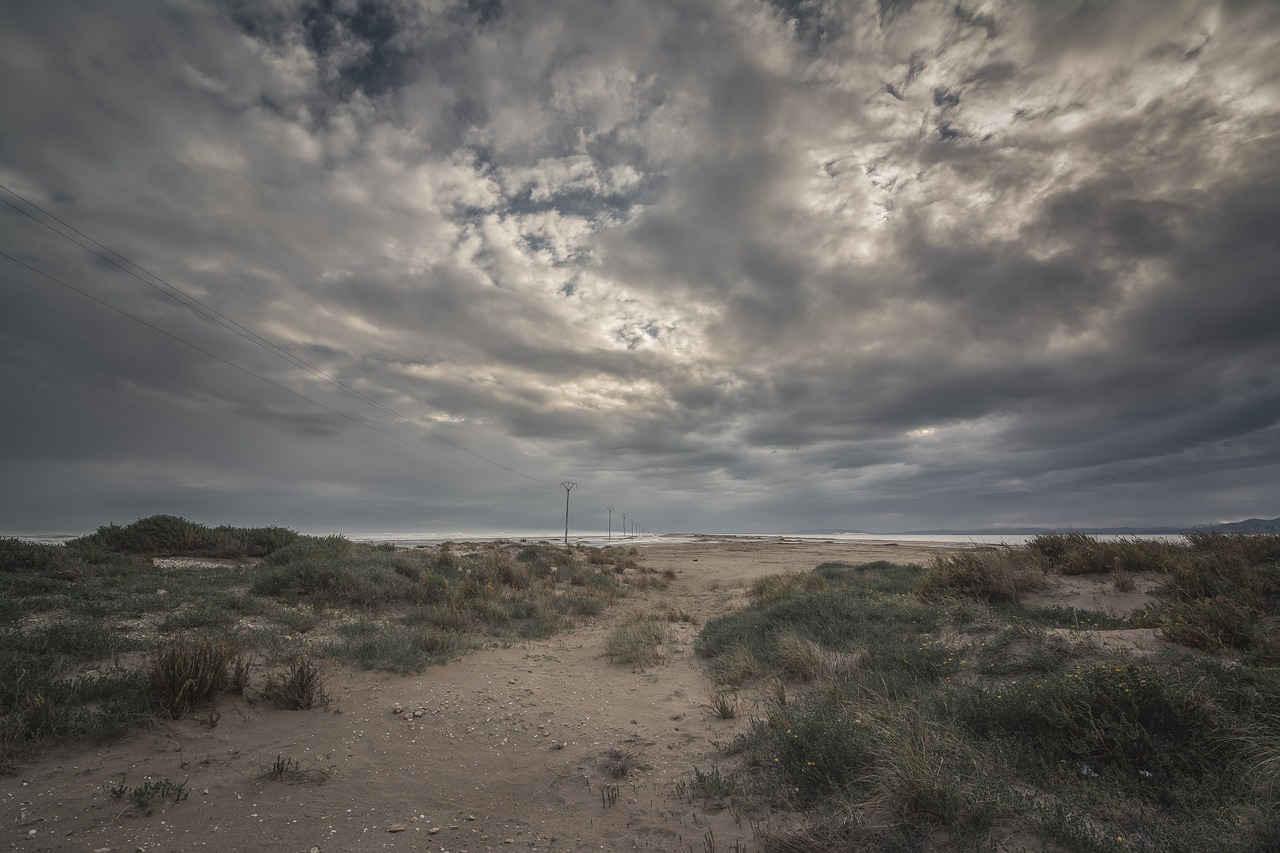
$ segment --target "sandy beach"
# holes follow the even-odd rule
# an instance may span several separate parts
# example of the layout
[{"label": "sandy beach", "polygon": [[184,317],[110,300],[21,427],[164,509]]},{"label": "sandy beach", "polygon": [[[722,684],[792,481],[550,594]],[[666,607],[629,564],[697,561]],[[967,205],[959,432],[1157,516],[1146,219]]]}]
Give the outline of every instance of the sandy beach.
[{"label": "sandy beach", "polygon": [[[162,724],[113,744],[58,747],[0,780],[7,848],[33,851],[263,850],[300,851],[428,850],[432,851],[706,849],[710,838],[719,849],[755,849],[752,825],[771,816],[694,806],[674,795],[677,782],[720,761],[714,745],[741,729],[760,698],[744,690],[740,717],[721,721],[707,707],[715,688],[691,648],[700,625],[745,603],[744,585],[762,574],[808,570],[827,560],[919,562],[958,546],[951,543],[828,542],[809,540],[696,537],[691,542],[646,544],[638,549],[644,565],[677,575],[668,589],[636,591],[600,617],[580,620],[576,629],[547,640],[477,651],[409,678],[335,668],[329,686],[333,701],[327,710],[289,712],[229,699],[219,705],[216,716]],[[645,671],[608,661],[603,644],[610,627],[629,612],[685,612],[698,622],[675,622],[666,661]],[[109,795],[108,786],[148,779],[186,781],[189,799],[142,817]],[[324,782],[292,785],[257,778],[281,755],[328,777]]]}]

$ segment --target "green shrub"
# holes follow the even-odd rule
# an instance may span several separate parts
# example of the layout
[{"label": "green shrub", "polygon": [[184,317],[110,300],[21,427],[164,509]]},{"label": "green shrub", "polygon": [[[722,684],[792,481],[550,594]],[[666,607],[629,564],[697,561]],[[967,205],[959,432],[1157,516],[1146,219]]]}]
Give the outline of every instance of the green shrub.
[{"label": "green shrub", "polygon": [[88,548],[142,554],[176,554],[193,552],[206,540],[207,528],[180,517],[168,515],[156,515],[133,522],[123,527],[115,524],[99,527],[95,533],[69,541],[66,546],[70,549]]},{"label": "green shrub", "polygon": [[[445,631],[464,632],[471,629],[475,624],[477,616],[476,611],[481,603],[490,604],[490,598],[472,602],[472,609],[451,605],[431,605],[416,607],[405,614],[401,620],[405,625],[416,628],[434,628]],[[492,621],[505,621],[499,617]],[[509,613],[505,613],[507,619],[511,618]],[[491,609],[485,612],[492,613]]]},{"label": "green shrub", "polygon": [[581,616],[598,616],[604,611],[605,603],[601,598],[587,595],[566,595],[560,599],[560,603],[570,615]]},{"label": "green shrub", "polygon": [[534,582],[537,576],[530,564],[511,560],[504,551],[495,550],[484,556],[475,568],[476,575],[482,582],[490,584],[494,587],[507,587],[514,590],[528,589]]},{"label": "green shrub", "polygon": [[766,605],[759,605],[707,622],[695,640],[695,652],[703,657],[717,658],[726,650],[738,646],[748,649],[755,659],[775,668],[782,666],[777,638],[780,633],[787,633],[813,641],[825,649],[851,652],[863,649],[882,656],[897,656],[901,643],[913,643],[920,635],[929,633],[941,623],[946,611],[942,607],[918,605],[902,598],[865,597],[855,590],[836,587],[817,592],[784,597]]},{"label": "green shrub", "polygon": [[329,559],[340,559],[352,556],[355,550],[353,543],[341,536],[319,537],[301,537],[270,554],[262,562],[262,566],[287,566],[296,562]]},{"label": "green shrub", "polygon": [[462,649],[462,641],[456,633],[432,628],[418,629],[396,624],[383,624],[369,620],[363,620],[339,627],[339,639],[326,645],[323,650],[328,655],[364,668],[404,674],[418,673],[431,665],[441,663]]},{"label": "green shrub", "polygon": [[173,515],[155,515],[124,526],[112,524],[98,528],[95,533],[69,541],[66,546],[70,551],[85,552],[97,551],[165,555],[195,555],[221,557],[261,556],[269,554],[298,539],[300,534],[278,527],[242,528],[225,525],[213,528]]},{"label": "green shrub", "polygon": [[1187,646],[1213,652],[1229,649],[1247,649],[1252,646],[1263,615],[1258,608],[1247,602],[1228,596],[1216,596],[1211,598],[1167,604],[1152,611],[1161,628],[1161,635],[1167,640]]},{"label": "green shrub", "polygon": [[995,687],[958,689],[951,702],[961,724],[980,737],[1017,740],[1023,759],[1074,779],[1096,777],[1134,793],[1168,801],[1177,797],[1179,787],[1207,776],[1221,765],[1222,718],[1211,702],[1192,686],[1167,679],[1151,666],[1119,660],[1112,662],[1084,664],[1069,670]]},{"label": "green shrub", "polygon": [[15,538],[0,538],[0,572],[25,572],[47,574],[65,573],[73,568],[74,562],[64,547],[37,543],[28,543]]},{"label": "green shrub", "polygon": [[869,790],[874,780],[873,768],[875,762],[874,741],[877,736],[867,717],[857,710],[848,691],[838,685],[811,691],[801,701],[771,710],[764,719],[753,719],[748,731],[734,743],[733,750],[751,752],[756,761],[778,772],[787,791],[803,802],[811,802],[819,797],[852,793],[857,789]]},{"label": "green shrub", "polygon": [[369,607],[394,603],[425,604],[431,600],[430,589],[396,571],[396,558],[392,555],[371,553],[359,559],[312,556],[290,557],[287,563],[260,573],[250,587],[255,594],[293,600],[321,601],[331,605]]},{"label": "green shrub", "polygon": [[884,561],[875,561],[869,563],[853,564],[838,562],[825,562],[814,568],[813,573],[831,584],[856,589],[864,594],[905,595],[914,591],[925,568],[917,564],[897,564]]},{"label": "green shrub", "polygon": [[513,617],[516,621],[517,634],[524,639],[545,639],[553,636],[571,625],[556,609],[553,602],[546,597],[540,596],[533,601],[526,603],[526,607],[518,612],[513,611]]},{"label": "green shrub", "polygon": [[1021,675],[1031,673],[1047,673],[1059,670],[1070,658],[1070,647],[1063,638],[1047,634],[1043,628],[1035,625],[1012,624],[985,640],[976,653],[978,671],[985,675]]}]

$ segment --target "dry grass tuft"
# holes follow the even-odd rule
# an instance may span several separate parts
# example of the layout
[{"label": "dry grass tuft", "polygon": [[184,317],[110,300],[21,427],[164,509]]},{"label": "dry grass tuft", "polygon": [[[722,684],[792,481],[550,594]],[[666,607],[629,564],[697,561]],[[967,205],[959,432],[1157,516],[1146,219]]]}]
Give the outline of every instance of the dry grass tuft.
[{"label": "dry grass tuft", "polygon": [[663,658],[661,647],[667,640],[668,628],[662,620],[649,615],[634,613],[615,625],[606,638],[605,645],[606,654],[614,660],[643,667],[659,663]]},{"label": "dry grass tuft", "polygon": [[184,716],[197,706],[210,704],[231,685],[230,669],[237,655],[228,641],[196,635],[179,635],[161,641],[152,653],[146,668],[147,683],[163,714],[174,719]]},{"label": "dry grass tuft", "polygon": [[266,697],[278,708],[289,710],[308,710],[314,707],[323,707],[329,703],[330,698],[325,689],[327,675],[309,656],[305,655],[290,662],[284,672],[269,678],[263,692]]},{"label": "dry grass tuft", "polygon": [[1030,551],[1007,548],[1003,548],[995,551],[963,552],[936,557],[916,589],[922,600],[934,603],[943,602],[956,598],[971,598],[991,603],[1017,603],[1023,593],[1045,586],[1045,572],[1042,560],[1036,560]]},{"label": "dry grass tuft", "polygon": [[820,576],[811,572],[788,572],[763,576],[752,582],[748,589],[748,594],[754,604],[761,606],[765,606],[799,592],[813,592],[825,587],[825,580]]},{"label": "dry grass tuft", "polygon": [[742,643],[735,643],[734,645],[717,654],[711,665],[712,673],[717,682],[736,687],[750,680],[761,678],[767,673],[768,669],[749,647]]},{"label": "dry grass tuft", "polygon": [[824,650],[813,640],[791,633],[781,633],[776,640],[780,664],[785,678],[806,683],[814,681],[822,674]]}]

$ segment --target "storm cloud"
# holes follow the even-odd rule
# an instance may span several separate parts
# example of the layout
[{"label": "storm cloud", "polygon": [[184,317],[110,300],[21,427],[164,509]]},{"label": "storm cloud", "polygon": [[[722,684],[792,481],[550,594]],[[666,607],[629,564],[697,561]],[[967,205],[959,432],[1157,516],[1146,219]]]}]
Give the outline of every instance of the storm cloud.
[{"label": "storm cloud", "polygon": [[833,527],[885,531],[929,527],[1191,524],[1276,513],[1280,434],[1280,8],[1267,0],[1095,3],[692,0],[503,2],[288,0],[273,3],[183,0],[116,6],[58,1],[0,11],[0,248],[1,530],[78,530],[164,511],[212,523],[270,523],[346,531],[556,530],[564,512],[560,480],[575,480],[575,528],[603,529],[605,504],[655,530],[773,531]]}]

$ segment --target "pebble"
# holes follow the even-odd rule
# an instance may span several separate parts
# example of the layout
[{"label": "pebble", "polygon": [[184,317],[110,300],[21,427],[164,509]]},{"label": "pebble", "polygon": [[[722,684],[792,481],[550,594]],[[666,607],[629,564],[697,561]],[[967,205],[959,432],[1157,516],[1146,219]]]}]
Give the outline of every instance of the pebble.
[{"label": "pebble", "polygon": [[406,826],[401,823],[395,823],[387,826],[386,831],[389,833],[397,833],[406,831]]}]

